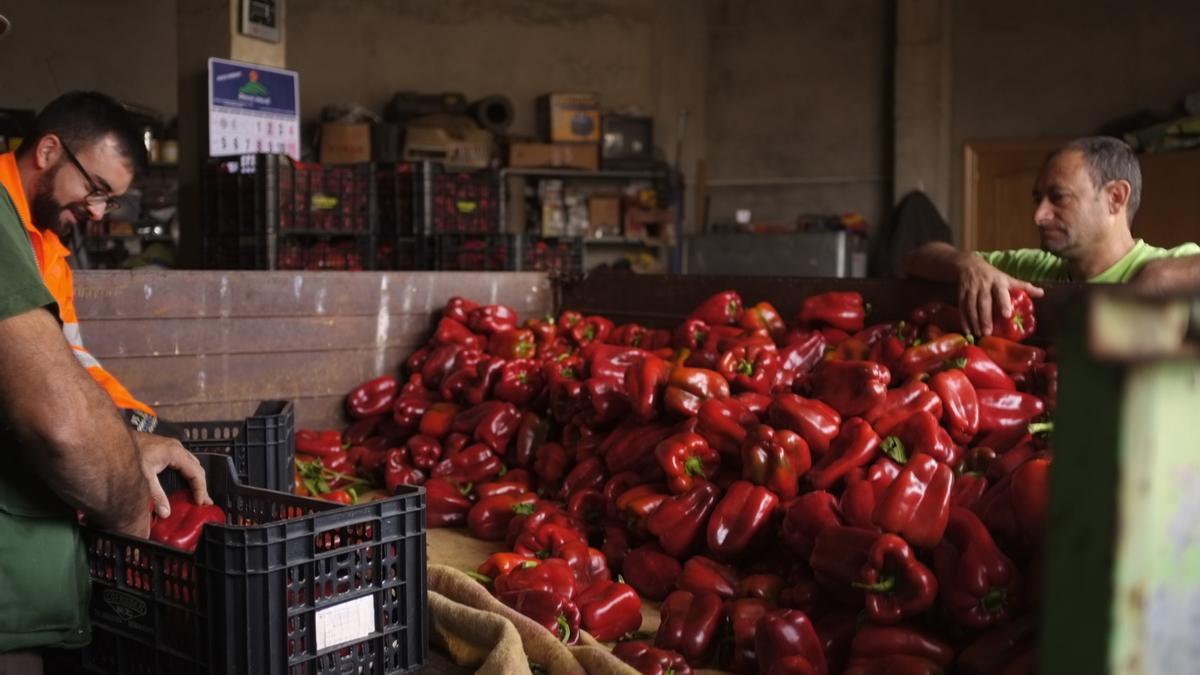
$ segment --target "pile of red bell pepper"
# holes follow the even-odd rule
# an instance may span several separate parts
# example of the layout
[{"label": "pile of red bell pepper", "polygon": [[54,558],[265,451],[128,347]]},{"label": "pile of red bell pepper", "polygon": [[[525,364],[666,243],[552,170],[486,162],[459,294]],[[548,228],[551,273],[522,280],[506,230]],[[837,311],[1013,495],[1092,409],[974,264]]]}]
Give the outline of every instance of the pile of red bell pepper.
[{"label": "pile of red bell pepper", "polygon": [[[1046,350],[1024,343],[1037,325],[1028,296],[1013,294],[1014,317],[996,317],[997,334],[976,339],[963,333],[957,308],[937,302],[916,308],[905,321],[870,323],[869,307],[858,293],[827,293],[807,298],[790,324],[766,301],[749,306],[731,290],[705,300],[674,330],[655,329],[572,312],[520,322],[511,308],[455,298],[446,306],[430,342],[406,360],[402,377],[371,380],[347,396],[346,410],[356,421],[343,432],[300,432],[296,443],[303,460],[297,486],[332,498],[341,480],[382,485],[385,495],[401,484],[424,484],[429,527],[466,527],[474,536],[506,545],[480,565],[476,575],[505,603],[536,620],[568,644],[584,630],[605,641],[642,637],[616,653],[645,673],[714,666],[746,673],[878,673],[999,672],[997,664],[1035,663],[1034,627],[1051,455],[1043,425],[1054,406],[1057,371]],[[655,636],[639,635],[642,597],[661,602],[662,622]]]}]

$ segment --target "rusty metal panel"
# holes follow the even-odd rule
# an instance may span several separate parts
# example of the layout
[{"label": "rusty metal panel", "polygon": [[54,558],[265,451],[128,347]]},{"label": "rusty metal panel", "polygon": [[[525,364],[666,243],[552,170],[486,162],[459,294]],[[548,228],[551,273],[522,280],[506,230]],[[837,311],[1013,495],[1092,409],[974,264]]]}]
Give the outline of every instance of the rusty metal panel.
[{"label": "rusty metal panel", "polygon": [[243,410],[262,399],[283,398],[295,399],[298,423],[309,426],[340,424],[342,396],[365,379],[390,371],[427,339],[439,309],[456,294],[483,302],[508,304],[526,318],[553,311],[556,290],[544,273],[439,273],[417,272],[373,273],[213,271],[97,271],[76,273],[76,300],[86,346],[138,397],[157,408],[168,420],[244,418]]},{"label": "rusty metal panel", "polygon": [[[903,320],[914,307],[933,299],[957,304],[957,291],[953,285],[911,280],[856,279],[677,275],[640,275],[613,273],[598,273],[563,288],[561,307],[582,312],[603,314],[618,322],[634,322],[653,327],[672,327],[685,317],[686,312],[714,293],[729,289],[738,291],[747,302],[770,301],[789,321],[798,312],[806,296],[828,291],[858,291],[872,307],[871,321]],[[1045,285],[1046,296],[1037,301],[1040,334],[1049,335],[1053,333],[1060,310],[1086,289],[1083,285],[1067,284]]]}]

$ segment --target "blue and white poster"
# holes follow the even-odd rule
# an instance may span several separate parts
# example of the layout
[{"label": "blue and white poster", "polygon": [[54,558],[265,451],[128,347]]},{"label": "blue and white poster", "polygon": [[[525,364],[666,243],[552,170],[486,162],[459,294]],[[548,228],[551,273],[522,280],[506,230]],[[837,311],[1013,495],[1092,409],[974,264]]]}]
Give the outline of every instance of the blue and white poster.
[{"label": "blue and white poster", "polygon": [[215,157],[262,153],[284,154],[299,160],[299,78],[296,72],[211,57],[208,62],[209,155]]}]

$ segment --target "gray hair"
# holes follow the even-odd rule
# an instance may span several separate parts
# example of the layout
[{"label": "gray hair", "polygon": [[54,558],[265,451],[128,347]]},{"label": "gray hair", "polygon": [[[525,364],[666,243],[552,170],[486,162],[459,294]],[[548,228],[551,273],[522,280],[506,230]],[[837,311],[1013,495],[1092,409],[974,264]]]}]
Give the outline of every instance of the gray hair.
[{"label": "gray hair", "polygon": [[1111,181],[1120,180],[1126,181],[1132,186],[1127,204],[1127,221],[1132,227],[1134,216],[1140,204],[1142,185],[1142,177],[1139,162],[1132,148],[1120,139],[1104,136],[1092,136],[1072,140],[1052,155],[1057,156],[1070,151],[1078,151],[1083,155],[1094,188],[1098,190]]}]

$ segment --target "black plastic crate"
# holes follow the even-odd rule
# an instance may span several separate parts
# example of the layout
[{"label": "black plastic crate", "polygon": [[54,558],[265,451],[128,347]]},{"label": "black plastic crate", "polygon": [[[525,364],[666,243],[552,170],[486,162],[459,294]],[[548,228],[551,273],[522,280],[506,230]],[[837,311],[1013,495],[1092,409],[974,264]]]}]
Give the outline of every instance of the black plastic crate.
[{"label": "black plastic crate", "polygon": [[435,267],[438,271],[513,271],[518,269],[518,239],[514,235],[500,234],[477,235],[457,234],[446,234],[432,237]]},{"label": "black plastic crate", "polygon": [[426,164],[427,172],[424,183],[428,191],[427,200],[429,234],[498,233],[501,229],[499,182],[498,174],[493,171],[458,172],[448,171],[436,164]]},{"label": "black plastic crate", "polygon": [[424,237],[402,237],[392,240],[380,239],[376,246],[375,270],[428,270],[434,267],[431,259],[432,251],[432,244]]},{"label": "black plastic crate", "polygon": [[291,493],[294,481],[295,432],[293,402],[284,400],[268,400],[258,404],[252,415],[242,420],[176,422],[182,434],[181,443],[192,453],[216,453],[226,455],[232,459],[239,478],[244,485]]},{"label": "black plastic crate", "polygon": [[373,165],[328,165],[296,163],[281,155],[249,155],[231,160],[213,160],[206,165],[203,177],[203,249],[206,268],[224,269],[370,269],[374,261],[373,242],[376,232],[375,176]]},{"label": "black plastic crate", "polygon": [[419,208],[417,197],[420,193],[421,174],[418,165],[410,163],[380,164],[376,169],[377,220],[379,237],[381,241],[415,236],[424,232],[418,232]]},{"label": "black plastic crate", "polygon": [[159,673],[190,675],[400,673],[416,669],[427,659],[426,548],[423,487],[402,487],[396,497],[351,507],[239,485],[231,461],[223,455],[198,455],[207,470],[210,495],[227,512],[227,526],[206,525],[195,554],[134,538],[84,527],[83,533],[93,585],[90,611],[94,635],[92,643],[80,651],[55,653],[55,661],[66,661],[79,672],[125,675]]},{"label": "black plastic crate", "polygon": [[582,238],[572,237],[551,238],[528,234],[521,236],[520,243],[521,247],[519,269],[523,271],[543,271],[559,277],[579,276],[583,274],[584,244]]}]

